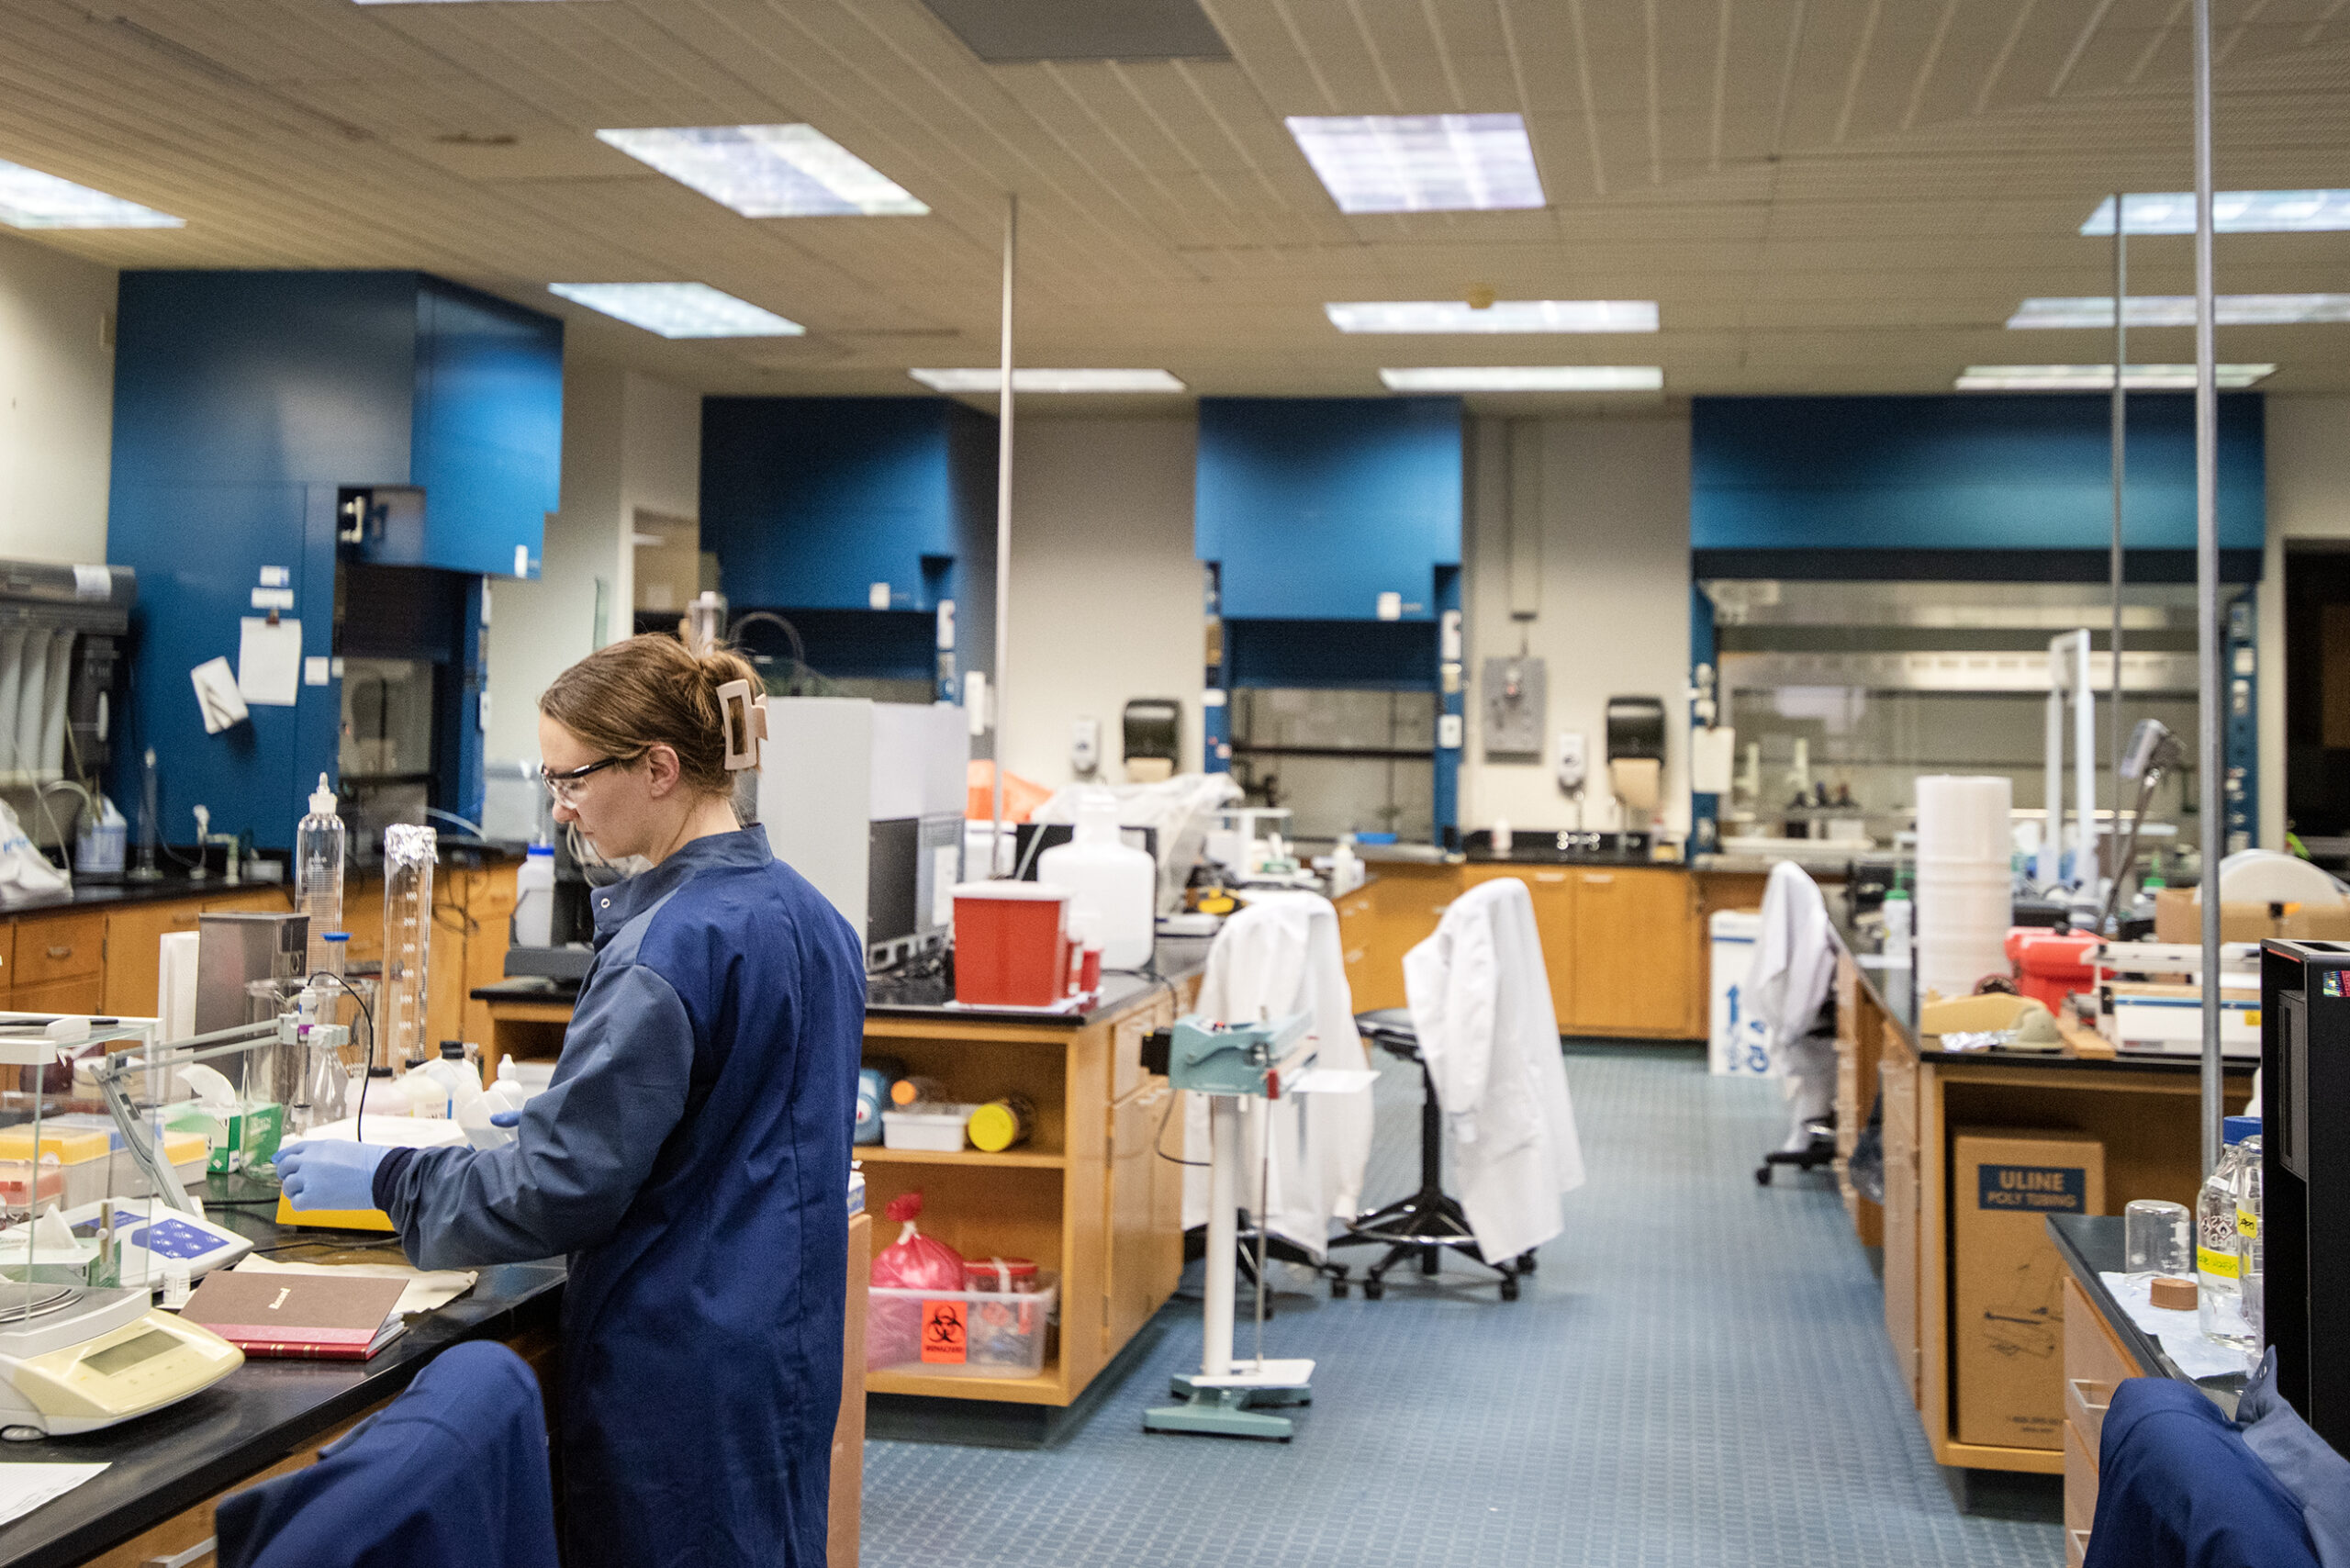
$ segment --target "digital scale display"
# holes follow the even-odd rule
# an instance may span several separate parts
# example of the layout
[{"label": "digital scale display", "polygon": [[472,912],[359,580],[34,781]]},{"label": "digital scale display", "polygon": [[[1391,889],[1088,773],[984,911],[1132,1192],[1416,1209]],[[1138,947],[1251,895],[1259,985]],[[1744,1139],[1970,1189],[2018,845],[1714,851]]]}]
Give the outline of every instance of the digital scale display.
[{"label": "digital scale display", "polygon": [[83,1358],[82,1364],[103,1376],[110,1377],[171,1351],[184,1343],[180,1337],[165,1330],[154,1329]]}]

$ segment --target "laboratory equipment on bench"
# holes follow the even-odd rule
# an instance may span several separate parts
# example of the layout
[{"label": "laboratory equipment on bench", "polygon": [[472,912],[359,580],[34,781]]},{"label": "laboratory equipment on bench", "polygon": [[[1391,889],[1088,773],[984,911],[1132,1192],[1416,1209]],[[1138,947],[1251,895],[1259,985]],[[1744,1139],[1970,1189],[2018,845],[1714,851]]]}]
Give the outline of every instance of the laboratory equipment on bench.
[{"label": "laboratory equipment on bench", "polygon": [[434,868],[437,862],[437,830],[397,823],[385,829],[383,861],[384,890],[382,1009],[373,1067],[401,1067],[425,1058]]},{"label": "laboratory equipment on bench", "polygon": [[323,966],[326,934],[344,930],[343,902],[348,839],[327,774],[322,771],[309,801],[310,810],[297,823],[295,849],[295,895],[297,910],[308,917],[308,970],[315,971]]},{"label": "laboratory equipment on bench", "polygon": [[860,699],[771,697],[766,700],[767,738],[757,786],[758,816],[774,852],[822,891],[863,939],[868,969],[883,969],[944,945],[953,918],[952,896],[961,872],[971,742],[965,711],[950,705],[877,702]]},{"label": "laboratory equipment on bench", "polygon": [[1105,791],[1086,791],[1077,800],[1077,821],[1070,842],[1046,849],[1037,857],[1037,881],[1070,889],[1074,917],[1088,940],[1100,940],[1103,968],[1129,971],[1147,966],[1154,951],[1158,872],[1152,856],[1123,843],[1116,797]]},{"label": "laboratory equipment on bench", "polygon": [[1173,1393],[1185,1403],[1149,1408],[1143,1418],[1146,1431],[1233,1436],[1287,1442],[1293,1434],[1294,1421],[1254,1408],[1260,1406],[1286,1406],[1309,1405],[1312,1359],[1267,1360],[1262,1352],[1266,1274],[1261,1225],[1255,1278],[1257,1354],[1248,1361],[1236,1359],[1234,1316],[1243,1100],[1273,1100],[1296,1090],[1318,1055],[1318,1046],[1308,1035],[1310,1014],[1299,1014],[1276,1022],[1228,1025],[1190,1016],[1176,1021],[1165,1037],[1167,1072],[1171,1088],[1209,1095],[1211,1146],[1203,1362],[1199,1373],[1173,1378]]},{"label": "laboratory equipment on bench", "polygon": [[[2203,950],[2199,944],[2108,941],[2097,944],[2087,958],[2093,978],[2098,1029],[2122,1054],[2198,1056],[2201,1053]],[[2259,1055],[2261,1014],[2257,946],[2248,942],[2222,943],[2219,995],[2220,1036],[2223,1057],[2249,1058]]]}]

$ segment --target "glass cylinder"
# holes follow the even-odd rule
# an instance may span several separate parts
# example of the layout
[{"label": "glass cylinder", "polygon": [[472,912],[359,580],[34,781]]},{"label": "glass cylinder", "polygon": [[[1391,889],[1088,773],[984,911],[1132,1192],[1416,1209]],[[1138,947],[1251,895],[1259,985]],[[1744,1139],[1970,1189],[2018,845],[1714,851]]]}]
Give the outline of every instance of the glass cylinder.
[{"label": "glass cylinder", "polygon": [[308,915],[308,969],[315,972],[324,964],[327,934],[342,930],[347,842],[345,826],[335,810],[335,797],[325,789],[325,775],[320,776],[320,790],[312,796],[312,811],[297,823],[294,856],[296,909]]},{"label": "glass cylinder", "polygon": [[2161,1200],[2134,1200],[2125,1206],[2125,1273],[2133,1278],[2163,1277],[2193,1278],[2191,1215],[2183,1204]]},{"label": "glass cylinder", "polygon": [[383,867],[385,897],[382,1014],[375,1065],[394,1067],[426,1056],[428,980],[432,910],[433,870],[437,858],[437,831],[429,827],[393,823],[385,832]]}]

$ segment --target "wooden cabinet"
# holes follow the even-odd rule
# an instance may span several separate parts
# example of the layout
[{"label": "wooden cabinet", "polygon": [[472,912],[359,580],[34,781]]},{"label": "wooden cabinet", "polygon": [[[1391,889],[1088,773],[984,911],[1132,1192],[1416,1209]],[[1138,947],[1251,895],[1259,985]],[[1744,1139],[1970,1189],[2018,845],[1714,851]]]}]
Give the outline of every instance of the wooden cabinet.
[{"label": "wooden cabinet", "polygon": [[1695,914],[1689,875],[1674,869],[1625,868],[1575,868],[1570,882],[1573,890],[1572,983],[1573,1033],[1684,1036],[1703,1032],[1691,1025],[1695,993],[1692,930]]},{"label": "wooden cabinet", "polygon": [[1158,1157],[1157,1144],[1163,1128],[1181,1148],[1181,1128],[1166,1125],[1181,1114],[1179,1097],[1163,1078],[1155,1078],[1111,1108],[1104,1210],[1107,1217],[1105,1316],[1102,1327],[1104,1355],[1127,1342],[1175,1289],[1182,1269],[1181,1166]]},{"label": "wooden cabinet", "polygon": [[170,933],[197,931],[201,913],[285,911],[292,908],[292,891],[282,884],[131,905],[107,911],[104,915],[104,977],[102,1006],[106,1014],[120,1016],[153,1015],[159,1001],[161,938]]},{"label": "wooden cabinet", "polygon": [[2063,1281],[2065,1406],[2064,1457],[2064,1517],[2069,1549],[2085,1551],[2097,1505],[2102,1421],[2115,1389],[2123,1379],[2138,1375],[2137,1369],[2077,1282],[2068,1274]]},{"label": "wooden cabinet", "polygon": [[1886,1328],[1897,1371],[1915,1406],[1919,1398],[1919,1244],[1916,1063],[1904,1039],[1888,1021],[1879,1070],[1884,1112],[1881,1130],[1885,1169],[1883,1279]]}]

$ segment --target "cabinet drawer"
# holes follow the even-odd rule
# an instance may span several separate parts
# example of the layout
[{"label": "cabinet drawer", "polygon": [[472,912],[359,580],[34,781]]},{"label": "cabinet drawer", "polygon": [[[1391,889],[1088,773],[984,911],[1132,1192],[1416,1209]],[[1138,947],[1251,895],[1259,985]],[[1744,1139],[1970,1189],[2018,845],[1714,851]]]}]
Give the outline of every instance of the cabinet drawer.
[{"label": "cabinet drawer", "polygon": [[2089,1532],[2087,1529],[2068,1529],[2065,1533],[2066,1568],[2085,1568]]},{"label": "cabinet drawer", "polygon": [[19,985],[7,993],[7,1007],[21,1013],[94,1016],[105,1014],[103,976],[93,974],[30,986]]},{"label": "cabinet drawer", "polygon": [[99,974],[103,965],[106,916],[103,911],[17,922],[14,983],[20,988],[55,980]]},{"label": "cabinet drawer", "polygon": [[2093,1523],[2097,1501],[2098,1480],[2093,1443],[2068,1417],[2064,1426],[2064,1521],[2068,1530],[2079,1530],[2085,1535]]},{"label": "cabinet drawer", "polygon": [[2100,1451],[2102,1423],[2113,1394],[2113,1384],[2086,1378],[2068,1368],[2065,1383],[2064,1398],[2065,1419],[2077,1429],[2093,1470]]},{"label": "cabinet drawer", "polygon": [[2064,1378],[2110,1387],[2139,1372],[2076,1281],[2067,1273],[2063,1282],[2065,1318]]}]

